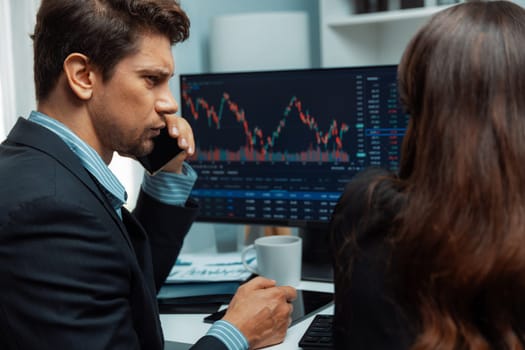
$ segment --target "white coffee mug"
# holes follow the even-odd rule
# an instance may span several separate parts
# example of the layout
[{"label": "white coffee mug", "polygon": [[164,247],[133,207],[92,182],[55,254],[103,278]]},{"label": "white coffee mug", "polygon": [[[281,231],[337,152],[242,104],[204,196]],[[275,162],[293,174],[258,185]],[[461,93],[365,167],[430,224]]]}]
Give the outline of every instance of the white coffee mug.
[{"label": "white coffee mug", "polygon": [[[246,269],[253,273],[275,280],[278,285],[285,285],[296,286],[300,283],[301,277],[302,247],[302,240],[300,237],[288,235],[268,236],[257,238],[252,245],[245,247],[241,254],[241,260]],[[247,253],[254,248],[255,252],[257,267],[255,268],[248,264],[246,260]]]}]

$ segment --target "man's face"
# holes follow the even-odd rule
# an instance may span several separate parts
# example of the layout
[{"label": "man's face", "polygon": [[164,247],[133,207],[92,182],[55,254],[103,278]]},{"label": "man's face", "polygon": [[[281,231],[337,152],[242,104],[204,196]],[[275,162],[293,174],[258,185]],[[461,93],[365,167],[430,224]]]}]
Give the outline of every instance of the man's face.
[{"label": "man's face", "polygon": [[170,42],[166,37],[156,34],[146,34],[140,39],[137,52],[125,58],[116,65],[113,75],[108,81],[104,82],[100,79],[94,89],[92,98],[88,104],[88,112],[93,124],[97,140],[95,146],[103,157],[111,157],[114,151],[124,155],[139,157],[150,153],[153,148],[153,138],[159,134],[161,128],[165,127],[165,121],[164,114],[176,113],[178,106],[169,89],[168,82],[174,71],[174,65]]}]

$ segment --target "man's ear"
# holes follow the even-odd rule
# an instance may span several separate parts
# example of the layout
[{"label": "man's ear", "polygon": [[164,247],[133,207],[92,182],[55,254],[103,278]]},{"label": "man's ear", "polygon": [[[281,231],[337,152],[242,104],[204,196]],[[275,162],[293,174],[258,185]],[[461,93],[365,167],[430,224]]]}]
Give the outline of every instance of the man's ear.
[{"label": "man's ear", "polygon": [[91,98],[93,90],[93,86],[95,81],[95,73],[92,65],[90,65],[88,57],[79,53],[72,53],[65,58],[63,66],[67,81],[73,93],[81,100],[87,100]]}]

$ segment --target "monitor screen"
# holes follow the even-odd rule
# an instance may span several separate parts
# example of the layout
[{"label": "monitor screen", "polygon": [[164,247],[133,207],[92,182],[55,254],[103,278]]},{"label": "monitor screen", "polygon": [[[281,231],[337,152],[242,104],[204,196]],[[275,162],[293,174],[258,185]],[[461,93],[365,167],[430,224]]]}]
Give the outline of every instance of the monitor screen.
[{"label": "monitor screen", "polygon": [[190,162],[199,175],[191,196],[199,201],[201,209],[198,220],[212,222],[247,223],[304,227],[326,227],[333,208],[348,181],[359,171],[368,166],[378,166],[396,171],[398,167],[402,139],[408,120],[399,102],[397,86],[397,66],[383,66],[203,74],[184,74],[180,75],[181,91],[181,113],[193,128],[196,144],[196,155]]}]

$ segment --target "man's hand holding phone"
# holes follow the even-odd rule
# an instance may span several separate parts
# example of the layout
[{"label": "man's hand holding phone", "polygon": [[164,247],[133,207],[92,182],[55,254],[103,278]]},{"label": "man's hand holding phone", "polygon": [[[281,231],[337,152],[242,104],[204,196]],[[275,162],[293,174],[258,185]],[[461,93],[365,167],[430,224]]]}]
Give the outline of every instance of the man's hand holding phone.
[{"label": "man's hand holding phone", "polygon": [[166,115],[166,128],[162,129],[160,135],[154,139],[154,148],[151,153],[138,159],[139,161],[150,174],[154,174],[161,170],[169,172],[178,173],[182,173],[183,161],[194,154],[195,148],[193,133],[189,123],[183,118],[173,115]]}]

